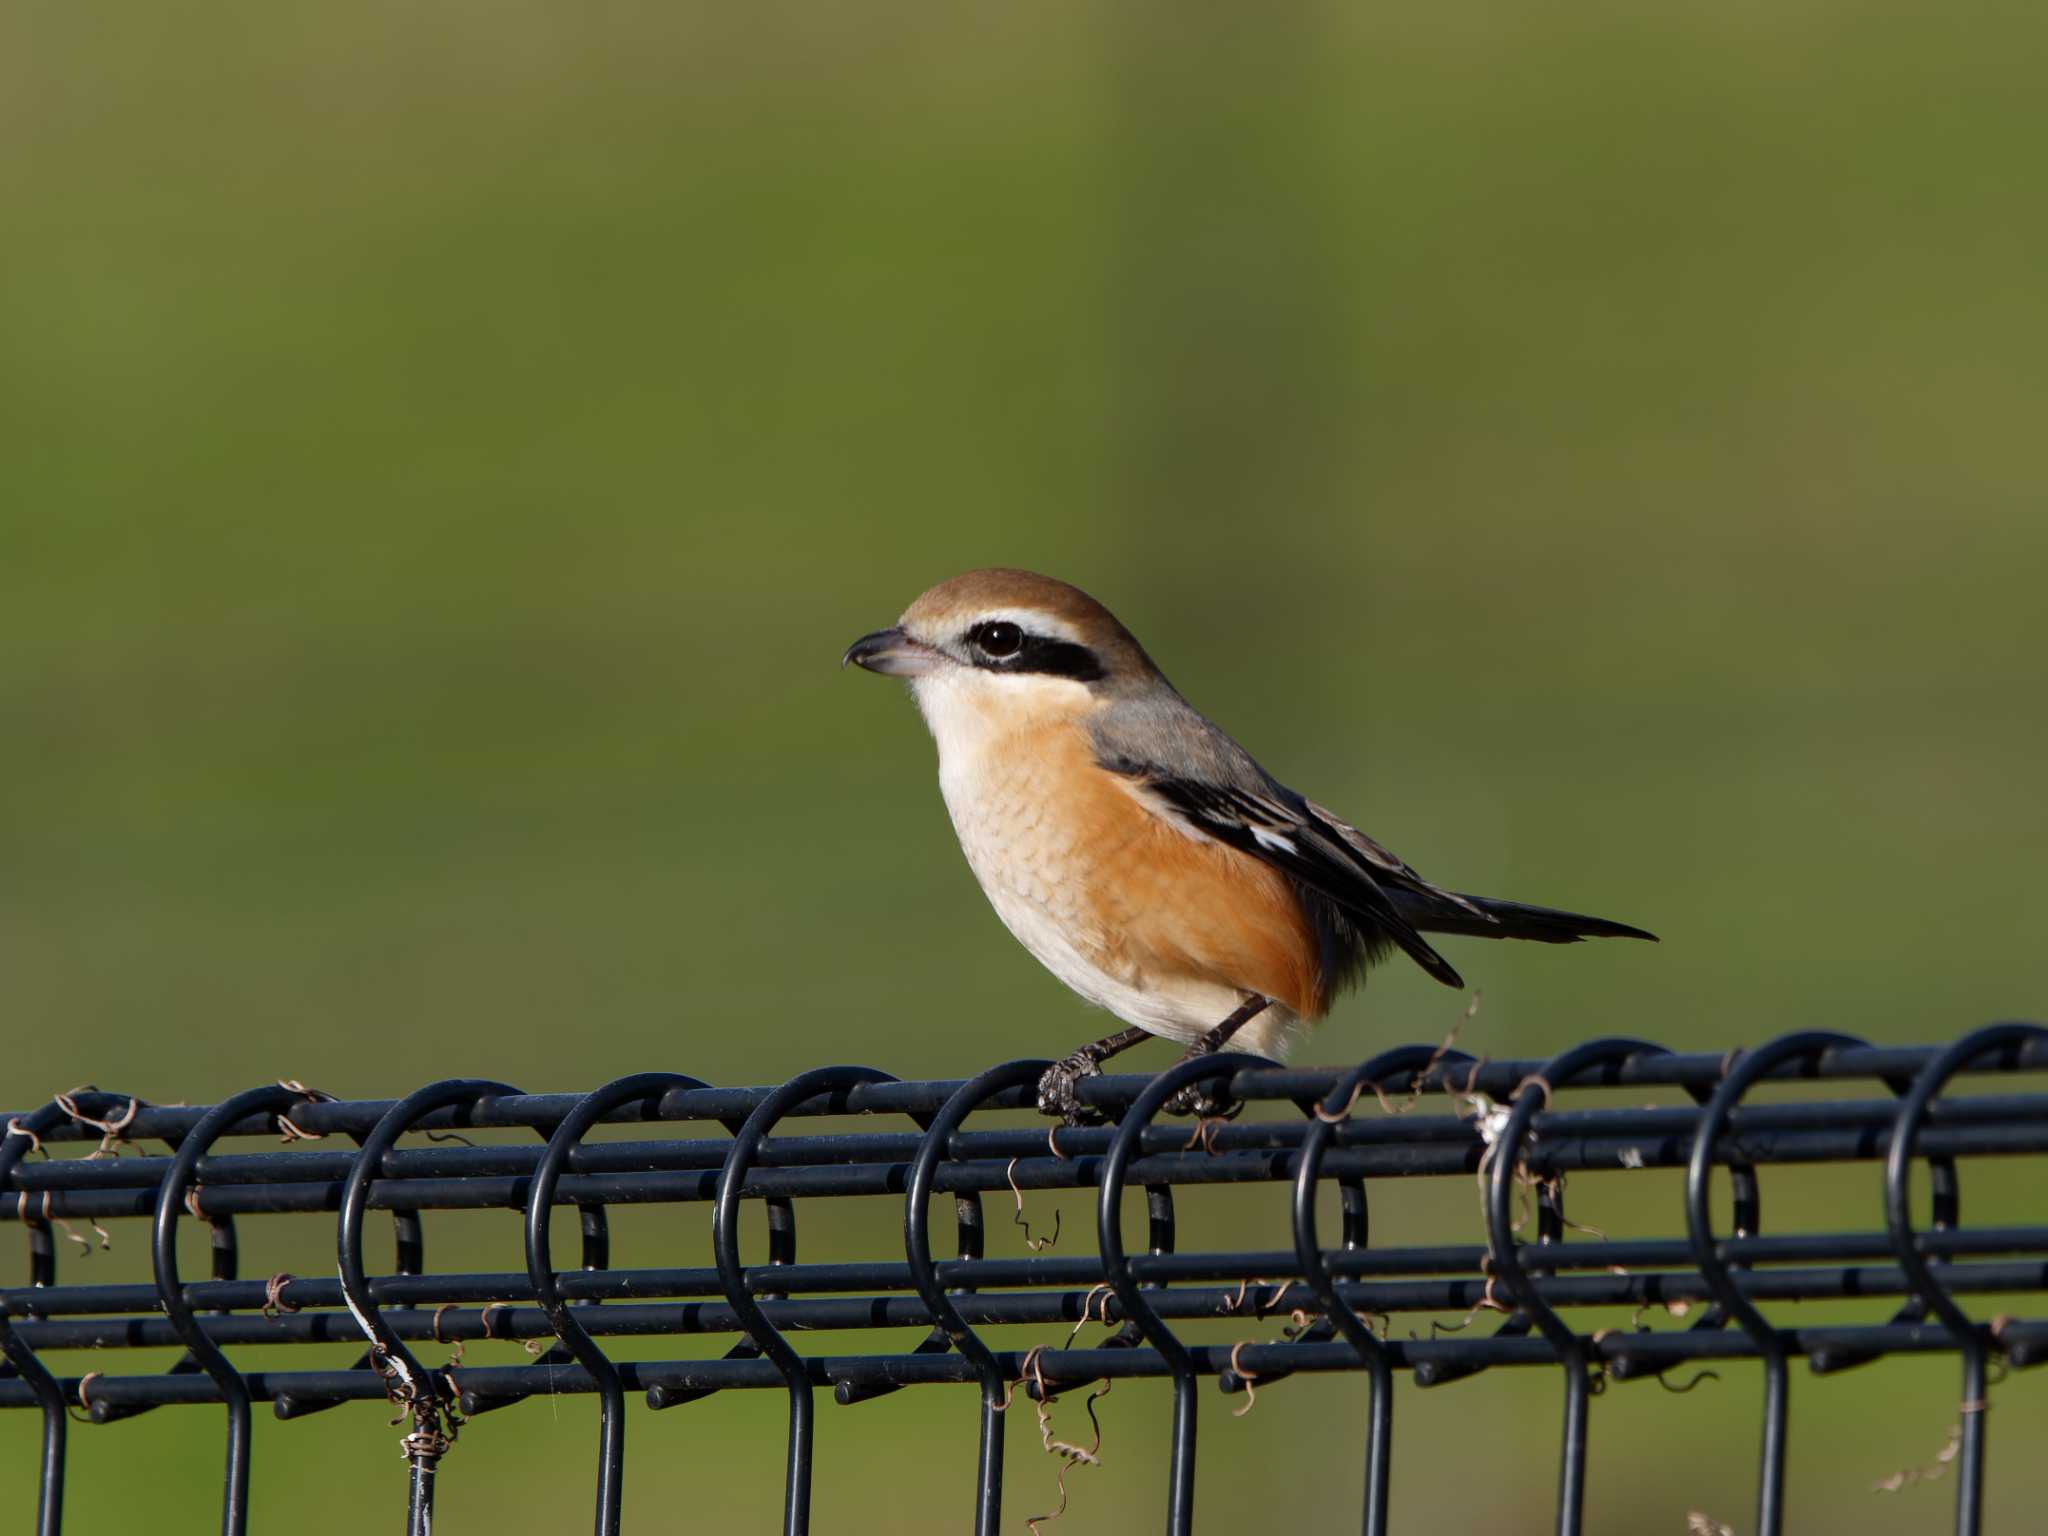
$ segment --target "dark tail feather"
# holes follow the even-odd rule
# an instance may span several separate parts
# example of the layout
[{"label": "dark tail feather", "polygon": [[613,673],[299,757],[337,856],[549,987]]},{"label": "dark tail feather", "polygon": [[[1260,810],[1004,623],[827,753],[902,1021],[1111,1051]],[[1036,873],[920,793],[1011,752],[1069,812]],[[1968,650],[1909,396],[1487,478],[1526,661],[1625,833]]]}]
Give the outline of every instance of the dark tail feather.
[{"label": "dark tail feather", "polygon": [[1461,898],[1486,915],[1476,918],[1471,912],[1415,892],[1391,890],[1387,893],[1404,918],[1419,932],[1564,943],[1597,937],[1618,937],[1657,941],[1655,934],[1625,924],[1571,912],[1472,895]]},{"label": "dark tail feather", "polygon": [[1393,941],[1432,978],[1449,987],[1462,989],[1465,984],[1461,975],[1446,959],[1416,933],[1395,933],[1388,929]]}]

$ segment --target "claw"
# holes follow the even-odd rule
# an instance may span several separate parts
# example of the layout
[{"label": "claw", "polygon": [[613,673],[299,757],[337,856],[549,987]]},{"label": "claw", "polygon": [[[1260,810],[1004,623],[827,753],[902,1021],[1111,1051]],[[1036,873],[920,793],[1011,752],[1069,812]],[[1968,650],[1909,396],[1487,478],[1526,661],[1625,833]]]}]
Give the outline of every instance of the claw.
[{"label": "claw", "polygon": [[1191,1116],[1203,1122],[1227,1122],[1242,1114],[1243,1103],[1212,1091],[1212,1084],[1189,1084],[1168,1098],[1162,1107],[1162,1113]]},{"label": "claw", "polygon": [[1040,1113],[1058,1118],[1071,1127],[1104,1123],[1105,1116],[1078,1098],[1077,1085],[1084,1078],[1101,1075],[1101,1066],[1096,1058],[1084,1050],[1070,1055],[1046,1070],[1039,1080],[1037,1095],[1037,1107]]}]

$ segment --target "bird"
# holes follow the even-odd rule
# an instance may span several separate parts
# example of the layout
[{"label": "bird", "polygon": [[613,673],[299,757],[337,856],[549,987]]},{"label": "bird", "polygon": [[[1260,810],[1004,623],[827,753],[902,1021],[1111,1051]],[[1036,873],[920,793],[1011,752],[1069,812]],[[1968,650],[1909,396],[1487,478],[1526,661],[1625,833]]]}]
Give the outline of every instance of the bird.
[{"label": "bird", "polygon": [[937,746],[939,787],[969,867],[1006,928],[1064,984],[1129,1027],[1083,1046],[1050,1067],[1038,1083],[1038,1108],[1077,1124],[1087,1115],[1077,1086],[1110,1059],[1155,1036],[1185,1044],[1189,1057],[1236,1046],[1282,1061],[1368,968],[1399,951],[1437,981],[1462,990],[1464,979],[1431,941],[1436,934],[1565,943],[1593,937],[1656,938],[1641,928],[1567,911],[1452,891],[1431,882],[1369,835],[1270,775],[1237,741],[1189,704],[1115,615],[1076,586],[1025,569],[974,569],[925,590],[892,625],[856,639],[840,662],[905,680]]}]

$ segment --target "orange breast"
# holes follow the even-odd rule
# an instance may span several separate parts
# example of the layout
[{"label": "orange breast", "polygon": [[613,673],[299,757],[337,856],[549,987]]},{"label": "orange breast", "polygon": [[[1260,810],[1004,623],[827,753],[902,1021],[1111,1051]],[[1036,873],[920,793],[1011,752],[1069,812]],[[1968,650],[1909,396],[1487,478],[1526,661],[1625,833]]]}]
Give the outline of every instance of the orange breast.
[{"label": "orange breast", "polygon": [[1073,874],[1103,950],[1103,967],[1140,985],[1170,979],[1198,980],[1271,997],[1308,1021],[1320,1018],[1327,1008],[1315,931],[1288,881],[1260,861],[1216,842],[1191,838],[1142,800],[1135,786],[1096,767],[1083,732],[1060,731],[1062,741],[1034,743],[1063,757],[1059,778],[1073,826]]}]

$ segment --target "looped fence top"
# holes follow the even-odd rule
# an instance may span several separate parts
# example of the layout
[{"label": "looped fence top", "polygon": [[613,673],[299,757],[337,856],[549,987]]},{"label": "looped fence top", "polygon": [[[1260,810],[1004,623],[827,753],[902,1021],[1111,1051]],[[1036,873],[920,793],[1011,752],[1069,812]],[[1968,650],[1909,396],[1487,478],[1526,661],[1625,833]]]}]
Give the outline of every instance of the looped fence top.
[{"label": "looped fence top", "polygon": [[[1295,1255],[1305,1280],[1333,1326],[1351,1345],[1368,1374],[1369,1392],[1364,1528],[1365,1536],[1385,1536],[1389,1523],[1392,1426],[1392,1354],[1340,1291],[1321,1250],[1316,1215],[1316,1193],[1329,1147],[1363,1092],[1379,1097],[1391,1082],[1415,1077],[1439,1065],[1469,1064],[1469,1058],[1437,1048],[1406,1046],[1384,1052],[1340,1076],[1308,1124],[1299,1159],[1292,1210]],[[1363,1247],[1365,1196],[1361,1183],[1357,1195],[1357,1218],[1346,1232],[1346,1248]]]},{"label": "looped fence top", "polygon": [[[969,1115],[1002,1093],[1034,1089],[1050,1061],[1027,1060],[1003,1064],[977,1076],[948,1097],[928,1127],[910,1166],[905,1199],[904,1240],[912,1284],[945,1336],[974,1369],[982,1386],[974,1522],[975,1536],[998,1536],[1004,1459],[1003,1415],[1010,1397],[1002,1363],[965,1318],[940,1281],[931,1252],[929,1209],[939,1163],[950,1155],[952,1139]],[[955,1197],[963,1201],[978,1199],[971,1190]]]},{"label": "looped fence top", "polygon": [[[1783,1037],[1739,1058],[1704,1107],[1693,1140],[1687,1175],[1687,1222],[1694,1260],[1719,1305],[1754,1343],[1765,1367],[1765,1404],[1759,1479],[1757,1529],[1759,1536],[1778,1536],[1783,1523],[1783,1477],[1787,1415],[1788,1348],[1784,1339],[1740,1288],[1714,1237],[1710,1208],[1711,1176],[1715,1154],[1730,1118],[1751,1086],[1789,1064],[1812,1062],[1832,1049],[1864,1047],[1866,1041],[1829,1031],[1807,1031]],[[1738,1209],[1738,1228],[1755,1220],[1753,1189],[1748,1213]]]},{"label": "looped fence top", "polygon": [[[1566,1377],[1564,1435],[1558,1491],[1558,1529],[1565,1534],[1579,1530],[1583,1515],[1588,1402],[1592,1390],[1587,1343],[1551,1304],[1529,1274],[1514,1234],[1513,1208],[1516,1189],[1523,1175],[1524,1144],[1537,1113],[1550,1107],[1554,1092],[1599,1069],[1611,1069],[1638,1057],[1671,1054],[1666,1048],[1641,1040],[1618,1038],[1592,1041],[1563,1052],[1518,1084],[1510,1114],[1488,1151],[1487,1213],[1490,1260],[1522,1311],[1530,1316],[1551,1344]],[[1553,1210],[1562,1204],[1553,1196]]]},{"label": "looped fence top", "polygon": [[790,1393],[784,1529],[787,1536],[801,1536],[808,1531],[814,1410],[807,1364],[750,1292],[748,1277],[740,1257],[738,1229],[742,1190],[760,1146],[777,1122],[798,1104],[820,1095],[840,1094],[862,1084],[895,1081],[885,1073],[865,1067],[826,1067],[802,1073],[767,1096],[748,1117],[734,1138],[720,1176],[714,1216],[714,1246],[718,1270],[727,1298],[750,1336],[783,1375]]},{"label": "looped fence top", "polygon": [[[61,1493],[66,1469],[70,1397],[7,1317],[8,1308],[0,1308],[0,1354],[31,1392],[43,1415],[35,1536],[59,1536],[62,1513]],[[16,1166],[32,1151],[43,1151],[43,1135],[77,1118],[79,1095],[61,1095],[34,1111],[8,1117],[0,1143],[0,1192],[9,1188]],[[30,1287],[33,1292],[57,1284],[55,1250],[45,1221],[31,1227]],[[28,1193],[24,1190],[16,1198],[15,1218],[28,1227],[31,1221]]]},{"label": "looped fence top", "polygon": [[386,1320],[371,1293],[363,1261],[362,1230],[370,1181],[382,1174],[385,1158],[401,1136],[435,1111],[473,1105],[483,1098],[516,1095],[520,1090],[496,1081],[454,1078],[421,1088],[385,1112],[362,1142],[343,1188],[337,1235],[337,1261],[344,1298],[383,1366],[396,1376],[394,1394],[418,1408],[447,1397],[446,1385],[419,1361]]},{"label": "looped fence top", "polygon": [[1886,1218],[1895,1253],[1917,1297],[1933,1311],[1952,1337],[1963,1361],[1956,1485],[1958,1530],[1975,1528],[1982,1520],[1988,1370],[1986,1357],[1995,1341],[1988,1328],[1972,1321],[1930,1263],[1910,1218],[1909,1183],[1912,1160],[1935,1099],[1952,1078],[1969,1066],[1997,1053],[2016,1062],[2023,1048],[2048,1043],[2048,1031],[2029,1023],[1992,1024],[1955,1042],[1926,1065],[1906,1095],[1891,1134],[1886,1163]]},{"label": "looped fence top", "polygon": [[554,1197],[561,1177],[582,1137],[608,1113],[630,1103],[650,1104],[669,1091],[709,1087],[700,1079],[671,1072],[643,1072],[622,1077],[592,1092],[577,1104],[549,1139],[535,1174],[526,1212],[526,1265],[535,1296],[560,1341],[590,1375],[600,1398],[600,1452],[595,1529],[602,1536],[615,1536],[621,1525],[625,1411],[624,1390],[618,1370],[587,1329],[576,1318],[557,1285],[549,1248]]},{"label": "looped fence top", "polygon": [[[69,1437],[145,1408],[214,1403],[229,1413],[221,1529],[246,1529],[251,1481],[250,1405],[264,1399],[295,1417],[287,1435],[320,1434],[318,1409],[399,1398],[434,1421],[580,1392],[600,1399],[593,1530],[609,1536],[624,1513],[625,1393],[661,1407],[768,1388],[789,1397],[783,1530],[808,1530],[817,1442],[885,1392],[951,1390],[978,1409],[978,1457],[955,1461],[924,1440],[903,1462],[947,1525],[995,1536],[1019,1476],[1050,1505],[1056,1469],[1035,1454],[1004,1469],[1005,1410],[1032,1403],[1048,1450],[1066,1452],[1042,1410],[1069,1387],[1167,1379],[1173,1418],[1151,1444],[1106,1404],[1120,1465],[1164,1469],[1163,1524],[1185,1532],[1197,1508],[1197,1398],[1204,1379],[1261,1407],[1211,1447],[1201,1486],[1262,1474],[1261,1434],[1298,1433],[1266,1397],[1303,1372],[1358,1373],[1367,1536],[1441,1514],[1441,1488],[1405,1486],[1389,1447],[1404,1395],[1532,1364],[1562,1370],[1566,1392],[1556,1529],[1584,1528],[1594,1386],[1710,1360],[1725,1380],[1758,1362],[1765,1386],[1757,1532],[1782,1530],[1785,1490],[1800,1467],[1785,1445],[1785,1383],[1793,1363],[1884,1372],[1897,1354],[1943,1352],[1962,1362],[1961,1393],[1933,1410],[1956,1419],[1954,1530],[1974,1536],[1999,1489],[2031,1505],[2030,1462],[2002,1474],[1987,1455],[1987,1406],[2023,1445],[2048,1319],[2026,1305],[2048,1285],[2048,1223],[2027,1203],[1997,1204],[2038,1179],[1983,1179],[1963,1221],[1958,1165],[2048,1155],[2048,1030],[2007,1023],[1938,1047],[1876,1047],[1810,1030],[1737,1052],[1673,1053],[1639,1040],[1599,1040],[1544,1061],[1475,1059],[1417,1044],[1337,1068],[1279,1068],[1236,1053],[1089,1083],[1108,1124],[1048,1132],[1030,1109],[1043,1061],[1004,1063],[969,1081],[900,1081],[872,1067],[822,1067],[770,1088],[713,1087],[678,1072],[638,1073],[584,1093],[525,1094],[489,1079],[451,1079],[398,1099],[323,1102],[295,1084],[269,1084],[196,1109],[84,1093],[0,1117],[0,1217],[27,1237],[27,1285],[0,1291],[0,1406],[37,1456],[36,1536],[61,1536]],[[1758,1182],[1784,1192],[1827,1162],[1866,1194],[1830,1203],[1826,1229],[1758,1225]],[[416,1536],[431,1518],[435,1477],[464,1477],[464,1458],[415,1424],[393,1492]],[[525,1241],[479,1237],[425,1273],[421,1214],[465,1209],[521,1212]],[[1570,1241],[1564,1188],[1626,1186],[1647,1229]],[[1462,1230],[1425,1239],[1386,1216],[1388,1181],[1418,1179]],[[523,1338],[548,1340],[544,1357],[427,1367],[413,1351]],[[212,1277],[186,1281],[177,1264],[179,1222],[193,1213],[216,1225]],[[57,1270],[51,1236],[92,1223],[114,1235],[113,1254]],[[614,1254],[607,1208],[666,1204],[685,1218],[660,1223]],[[838,1204],[832,1252],[796,1254],[796,1203]],[[369,1273],[361,1240],[370,1210],[397,1217],[396,1272]],[[329,1221],[341,1275],[269,1257]],[[582,1217],[582,1270],[557,1272],[548,1246],[560,1205]],[[1292,1247],[1255,1247],[1240,1213],[1262,1199],[1291,1230]],[[1061,1195],[1095,1200],[1096,1226],[1045,1247]],[[151,1219],[148,1284],[120,1276],[123,1232]],[[1165,1115],[1184,1088],[1235,1109],[1194,1129]],[[1716,1233],[1708,1197],[1714,1167],[1730,1170],[1737,1224]],[[686,1462],[707,1442],[662,1418],[644,1437]],[[1933,1224],[1915,1226],[1907,1201],[1915,1162],[1932,1170]],[[931,1205],[954,1198],[957,1255],[934,1257]],[[237,1275],[235,1221],[262,1237],[265,1276]],[[1679,1501],[1693,1472],[1684,1424],[1672,1425],[1670,1489]],[[589,1134],[619,1122],[717,1127],[711,1135]],[[1015,1204],[1040,1236],[982,1222],[982,1199]],[[159,1372],[131,1364],[133,1347],[185,1349],[190,1364]],[[445,1134],[456,1127],[524,1130],[530,1140],[473,1146]],[[1145,1246],[1126,1242],[1122,1206],[1145,1191]],[[750,1218],[766,1233],[766,1262],[746,1262],[739,1235]],[[1269,1309],[1291,1318],[1280,1338],[1245,1335]],[[1889,1296],[1890,1321],[1829,1309]],[[819,1387],[849,1406],[826,1427],[815,1416]],[[513,1412],[465,1434],[524,1435]],[[1332,1247],[1317,1217],[1333,1195],[1341,1218]],[[1493,1332],[1467,1326],[1490,1304],[1506,1318]],[[1677,1089],[1692,1102],[1646,1105],[1654,1088]]]},{"label": "looped fence top", "polygon": [[1145,1088],[1122,1117],[1102,1169],[1098,1213],[1098,1245],[1105,1281],[1114,1291],[1124,1312],[1164,1361],[1174,1385],[1174,1408],[1169,1455],[1166,1528],[1170,1536],[1184,1536],[1193,1526],[1197,1413],[1195,1393],[1198,1374],[1194,1357],[1148,1299],[1131,1269],[1121,1230],[1121,1198],[1143,1133],[1166,1102],[1184,1089],[1231,1078],[1241,1069],[1262,1065],[1259,1058],[1238,1053],[1221,1053],[1182,1061],[1164,1071]]},{"label": "looped fence top", "polygon": [[224,1131],[253,1112],[262,1114],[281,1127],[287,1112],[306,1102],[305,1092],[273,1083],[237,1094],[209,1111],[182,1141],[161,1186],[156,1203],[152,1247],[157,1294],[163,1310],[187,1350],[217,1387],[228,1410],[227,1458],[222,1520],[223,1536],[240,1536],[247,1529],[250,1468],[251,1393],[244,1379],[197,1320],[181,1282],[176,1251],[176,1228],[190,1193],[193,1215],[202,1214],[193,1178],[199,1161]]}]

